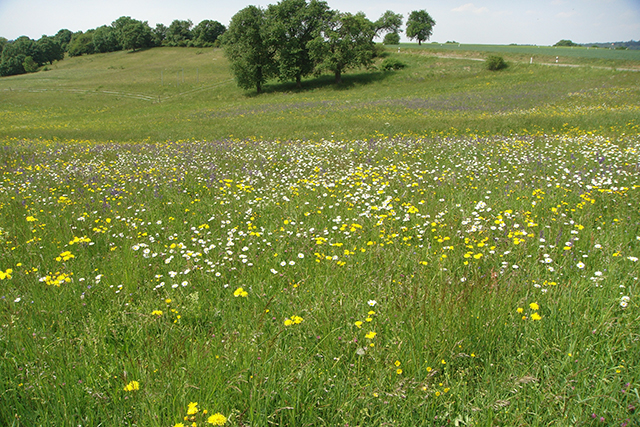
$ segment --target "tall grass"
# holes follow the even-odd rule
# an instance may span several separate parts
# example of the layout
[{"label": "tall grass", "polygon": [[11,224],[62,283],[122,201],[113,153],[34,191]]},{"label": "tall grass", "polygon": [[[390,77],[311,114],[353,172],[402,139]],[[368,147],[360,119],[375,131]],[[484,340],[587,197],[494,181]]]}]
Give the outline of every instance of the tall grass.
[{"label": "tall grass", "polygon": [[[587,68],[559,69],[515,63],[499,74],[485,71],[481,62],[401,53],[406,70],[352,74],[338,87],[323,77],[306,81],[304,90],[274,81],[261,96],[236,90],[218,51],[155,49],[134,54],[118,53],[61,61],[53,71],[1,80],[0,134],[0,424],[9,426],[364,425],[638,425],[640,328],[638,297],[640,153],[637,74]],[[179,73],[180,82],[160,84],[163,76]]]},{"label": "tall grass", "polygon": [[303,142],[236,141],[148,144],[8,141],[3,145],[1,163],[2,258],[0,289],[0,377],[2,425],[128,425],[167,426],[205,422],[214,413],[222,414],[230,425],[494,425],[591,424],[626,425],[638,418],[638,258],[640,246],[638,219],[639,138],[559,137],[462,137]]},{"label": "tall grass", "polygon": [[345,84],[336,87],[327,76],[306,80],[301,91],[291,83],[272,82],[261,96],[237,89],[221,51],[169,48],[132,53],[123,52],[75,58],[59,62],[54,70],[0,80],[0,93],[3,99],[0,109],[0,136],[9,137],[109,140],[120,141],[241,138],[255,137],[290,139],[327,138],[364,139],[402,134],[435,135],[447,134],[454,128],[468,134],[555,133],[567,126],[608,135],[637,132],[638,73],[585,68],[568,69],[516,63],[499,75],[486,71],[480,61],[439,58],[420,50],[396,54],[408,67],[397,72],[357,71],[345,75]]}]

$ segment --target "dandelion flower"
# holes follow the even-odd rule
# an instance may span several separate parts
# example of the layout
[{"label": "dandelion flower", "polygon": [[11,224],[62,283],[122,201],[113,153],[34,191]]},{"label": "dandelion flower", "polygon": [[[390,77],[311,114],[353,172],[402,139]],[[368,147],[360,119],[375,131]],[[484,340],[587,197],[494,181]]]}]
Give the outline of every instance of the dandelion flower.
[{"label": "dandelion flower", "polygon": [[188,405],[187,415],[195,415],[199,411],[197,407],[198,403],[196,402],[190,402]]},{"label": "dandelion flower", "polygon": [[125,391],[132,391],[139,390],[139,382],[137,381],[132,381],[128,383],[124,388]]},{"label": "dandelion flower", "polygon": [[372,331],[368,332],[365,336],[365,338],[369,339],[373,339],[377,334],[376,332]]},{"label": "dandelion flower", "polygon": [[535,312],[531,315],[531,319],[534,321],[541,320],[541,316],[536,312]]},{"label": "dandelion flower", "polygon": [[535,302],[531,303],[530,302],[529,307],[533,310],[539,310],[539,305]]},{"label": "dandelion flower", "polygon": [[222,426],[226,424],[227,420],[225,416],[220,413],[216,413],[212,415],[207,419],[207,423],[217,426]]}]

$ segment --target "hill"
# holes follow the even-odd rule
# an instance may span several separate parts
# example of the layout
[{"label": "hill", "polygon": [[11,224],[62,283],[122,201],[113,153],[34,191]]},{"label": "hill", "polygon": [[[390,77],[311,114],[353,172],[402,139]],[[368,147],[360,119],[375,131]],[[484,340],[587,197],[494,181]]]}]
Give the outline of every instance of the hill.
[{"label": "hill", "polygon": [[[49,71],[0,79],[0,137],[22,138],[114,140],[119,141],[242,138],[256,137],[269,139],[370,138],[378,135],[433,134],[451,131],[485,133],[553,132],[569,125],[588,130],[604,132],[636,125],[639,74],[607,68],[598,60],[568,55],[583,49],[561,49],[569,62],[580,67],[551,67],[529,62],[530,53],[521,53],[521,47],[493,47],[491,51],[472,46],[414,47],[403,46],[386,50],[385,55],[408,64],[402,71],[353,70],[346,74],[344,84],[336,86],[328,75],[305,80],[301,91],[289,83],[271,82],[260,96],[237,89],[221,50],[188,48],[156,48],[133,53],[119,52],[78,57],[56,62]],[[511,65],[507,70],[496,73],[485,70],[481,59],[492,52],[502,52]],[[605,65],[638,66],[640,61],[610,59]],[[551,62],[546,56],[540,62]]]}]

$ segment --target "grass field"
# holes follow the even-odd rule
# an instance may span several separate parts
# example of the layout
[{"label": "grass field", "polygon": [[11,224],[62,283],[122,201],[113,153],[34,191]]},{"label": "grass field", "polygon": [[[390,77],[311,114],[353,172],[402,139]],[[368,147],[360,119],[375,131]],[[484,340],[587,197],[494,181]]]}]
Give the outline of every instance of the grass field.
[{"label": "grass field", "polygon": [[303,90],[273,81],[260,96],[236,89],[220,51],[168,48],[76,58],[59,62],[49,71],[0,81],[0,426],[383,426],[449,426],[640,426],[640,267],[640,144],[639,127],[640,73],[590,67],[564,68],[516,62],[502,73],[487,72],[475,53],[462,53],[469,59],[441,58],[425,49],[402,49],[396,57],[409,65],[402,72],[351,72],[339,87],[327,75],[305,81]]}]

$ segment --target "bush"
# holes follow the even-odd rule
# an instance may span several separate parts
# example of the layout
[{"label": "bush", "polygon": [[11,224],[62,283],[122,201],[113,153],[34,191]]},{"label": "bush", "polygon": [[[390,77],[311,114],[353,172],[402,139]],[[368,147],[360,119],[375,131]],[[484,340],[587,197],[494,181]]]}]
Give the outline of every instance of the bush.
[{"label": "bush", "polygon": [[499,56],[489,56],[486,61],[486,68],[491,71],[496,71],[504,69],[508,66],[503,57]]},{"label": "bush", "polygon": [[384,71],[399,70],[404,68],[408,65],[394,58],[386,58],[382,63],[380,68]]},{"label": "bush", "polygon": [[400,42],[400,37],[398,33],[389,33],[387,34],[386,34],[383,40],[383,44],[386,45],[398,45]]}]

